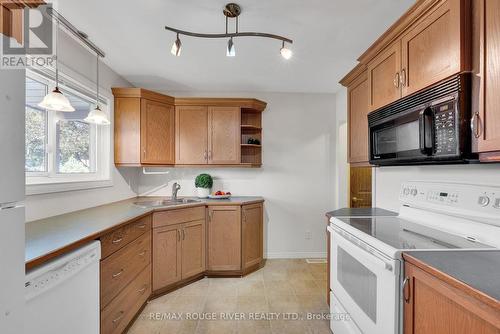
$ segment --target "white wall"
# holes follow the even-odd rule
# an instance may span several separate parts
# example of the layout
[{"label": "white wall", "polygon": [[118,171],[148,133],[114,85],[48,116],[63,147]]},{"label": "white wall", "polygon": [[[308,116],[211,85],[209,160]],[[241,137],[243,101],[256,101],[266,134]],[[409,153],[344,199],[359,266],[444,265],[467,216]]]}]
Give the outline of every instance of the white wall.
[{"label": "white wall", "polygon": [[[112,170],[113,186],[104,188],[39,195],[26,196],[26,220],[30,221],[99,205],[136,196],[134,189],[138,171],[134,169],[125,169],[119,170],[113,167]],[[68,75],[89,87],[95,87],[95,56],[77,42],[62,32],[59,39],[59,55],[61,72]],[[112,105],[113,101],[111,87],[119,86],[130,87],[129,83],[104,64],[100,65],[100,83],[102,95],[108,98]],[[113,147],[113,140],[111,140],[111,152]],[[111,109],[111,120],[113,118]]]},{"label": "white wall", "polygon": [[376,185],[375,198],[378,207],[384,208],[397,211],[399,207],[398,199],[399,193],[399,187],[402,182],[412,180],[436,181],[445,182],[449,181],[454,182],[495,185],[500,186],[500,164],[484,164],[480,165],[464,165],[422,166],[386,167],[375,168],[375,181]]},{"label": "white wall", "polygon": [[[229,191],[236,195],[256,195],[265,197],[265,249],[268,257],[323,257],[326,251],[325,230],[325,213],[336,206],[333,192],[335,172],[334,166],[336,145],[335,116],[335,95],[263,93],[231,94],[201,94],[197,96],[239,96],[256,97],[269,103],[263,114],[263,167],[259,169],[207,169],[192,169],[182,168],[170,169],[170,174],[166,176],[155,176],[141,175],[139,183],[139,193],[143,194],[158,189],[150,194],[170,196],[172,182],[180,182],[182,188],[179,194],[183,196],[192,196],[194,192],[194,179],[200,172],[207,172],[216,178],[214,189]],[[310,231],[312,236],[310,240],[305,239],[306,231]],[[186,96],[186,93],[169,93],[175,96]]]},{"label": "white wall", "polygon": [[347,105],[347,89],[343,87],[336,93],[336,118],[335,122],[337,131],[336,136],[336,144],[335,178],[336,182],[334,187],[335,191],[335,202],[336,204],[335,209],[346,207],[348,206],[349,198],[349,168],[347,155],[348,145]]}]

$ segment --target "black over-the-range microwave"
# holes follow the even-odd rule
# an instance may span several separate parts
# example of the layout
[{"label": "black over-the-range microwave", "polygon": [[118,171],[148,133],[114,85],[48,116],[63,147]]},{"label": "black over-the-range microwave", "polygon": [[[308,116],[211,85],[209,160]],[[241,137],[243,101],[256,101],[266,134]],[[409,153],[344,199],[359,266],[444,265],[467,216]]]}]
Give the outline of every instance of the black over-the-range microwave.
[{"label": "black over-the-range microwave", "polygon": [[404,98],[370,113],[368,117],[370,145],[370,163],[376,165],[402,165],[468,163],[477,160],[477,156],[471,153],[471,139],[470,118],[471,114],[470,97],[470,74],[460,74],[427,89]]}]

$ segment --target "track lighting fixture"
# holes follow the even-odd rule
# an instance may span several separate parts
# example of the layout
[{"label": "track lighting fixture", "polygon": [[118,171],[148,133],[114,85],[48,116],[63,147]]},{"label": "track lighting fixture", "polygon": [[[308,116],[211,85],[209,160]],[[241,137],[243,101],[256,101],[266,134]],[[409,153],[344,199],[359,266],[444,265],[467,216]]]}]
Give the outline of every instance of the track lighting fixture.
[{"label": "track lighting fixture", "polygon": [[[238,18],[241,13],[241,8],[238,4],[230,3],[224,7],[223,13],[226,19],[226,32],[222,34],[210,34],[190,32],[181,30],[166,26],[164,29],[175,32],[177,36],[171,50],[171,53],[176,56],[180,56],[182,45],[179,36],[180,35],[203,38],[229,38],[227,47],[226,56],[231,57],[235,57],[235,48],[233,38],[236,37],[259,37],[275,39],[282,41],[282,48],[279,50],[283,58],[288,60],[292,57],[293,53],[290,49],[285,46],[285,42],[290,44],[294,41],[285,37],[273,34],[256,32],[238,32]],[[235,19],[236,23],[235,32],[230,33],[228,30],[228,23],[229,19]]]}]

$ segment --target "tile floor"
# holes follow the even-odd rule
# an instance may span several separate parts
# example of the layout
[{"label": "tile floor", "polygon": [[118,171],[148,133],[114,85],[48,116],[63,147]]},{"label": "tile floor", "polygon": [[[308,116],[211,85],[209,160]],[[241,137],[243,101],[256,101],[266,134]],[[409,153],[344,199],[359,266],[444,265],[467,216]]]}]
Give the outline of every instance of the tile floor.
[{"label": "tile floor", "polygon": [[[223,334],[227,333],[275,334],[330,334],[328,320],[321,319],[322,315],[330,313],[326,302],[327,264],[309,264],[304,260],[268,260],[264,268],[243,278],[206,278],[154,300],[150,302],[130,329],[129,334],[193,334],[210,333]],[[320,319],[312,319],[308,316],[313,315]]]}]

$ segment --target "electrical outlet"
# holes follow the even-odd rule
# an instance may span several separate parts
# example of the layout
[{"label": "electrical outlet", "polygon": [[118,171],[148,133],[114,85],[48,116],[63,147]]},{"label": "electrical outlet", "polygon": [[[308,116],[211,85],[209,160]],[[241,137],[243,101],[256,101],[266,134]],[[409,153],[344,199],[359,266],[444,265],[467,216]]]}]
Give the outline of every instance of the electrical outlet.
[{"label": "electrical outlet", "polygon": [[312,239],[312,235],[311,231],[307,230],[305,233],[305,239],[308,240]]}]

